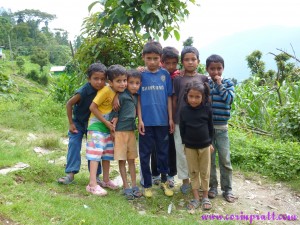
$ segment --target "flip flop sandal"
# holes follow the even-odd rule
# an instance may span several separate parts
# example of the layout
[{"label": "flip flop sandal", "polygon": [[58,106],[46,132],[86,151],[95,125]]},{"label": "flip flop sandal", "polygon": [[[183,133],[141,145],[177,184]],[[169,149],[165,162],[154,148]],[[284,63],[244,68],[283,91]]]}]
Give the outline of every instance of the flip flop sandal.
[{"label": "flip flop sandal", "polygon": [[57,180],[58,183],[61,184],[67,185],[72,183],[74,180],[75,179],[71,179],[71,177],[67,175],[67,176],[62,177]]},{"label": "flip flop sandal", "polygon": [[132,188],[132,192],[135,198],[139,198],[143,195],[141,191],[140,193],[139,187],[136,186]]},{"label": "flip flop sandal", "polygon": [[133,193],[132,189],[128,188],[129,189],[124,189],[124,194],[127,200],[134,200],[135,197]]},{"label": "flip flop sandal", "polygon": [[191,188],[190,184],[184,184],[182,185],[181,185],[180,189],[183,194],[188,194],[188,192],[189,192]]},{"label": "flip flop sandal", "polygon": [[235,198],[233,194],[231,193],[227,193],[223,192],[223,196],[227,202],[232,203],[236,202],[235,201]]},{"label": "flip flop sandal", "polygon": [[194,199],[190,200],[190,201],[187,205],[187,209],[189,210],[193,210],[197,209],[200,205],[200,203],[197,199]]},{"label": "flip flop sandal", "polygon": [[218,192],[216,188],[210,188],[210,189],[208,193],[208,197],[211,199],[215,198],[218,194]]},{"label": "flip flop sandal", "polygon": [[[203,211],[204,210],[210,210],[212,207],[212,205],[209,199],[207,198],[203,198],[201,203]],[[208,205],[210,207],[205,207],[205,205]]]},{"label": "flip flop sandal", "polygon": [[112,190],[115,190],[119,188],[120,187],[115,184],[114,183],[112,180],[110,180],[107,182],[101,181],[100,184],[100,186],[104,188],[108,188]]},{"label": "flip flop sandal", "polygon": [[95,195],[102,196],[103,196],[107,195],[107,191],[102,188],[98,185],[94,186],[96,187],[92,187],[89,185],[86,186],[86,191],[91,193]]}]

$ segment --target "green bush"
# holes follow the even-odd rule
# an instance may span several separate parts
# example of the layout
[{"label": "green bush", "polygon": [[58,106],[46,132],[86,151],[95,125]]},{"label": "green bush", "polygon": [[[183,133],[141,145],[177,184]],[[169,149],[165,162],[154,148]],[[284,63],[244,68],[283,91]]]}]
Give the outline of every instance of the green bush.
[{"label": "green bush", "polygon": [[79,84],[80,77],[79,79],[76,75],[66,74],[60,74],[53,82],[53,83],[50,88],[51,95],[54,100],[61,103],[66,103],[69,98],[73,95],[76,90],[81,84]]},{"label": "green bush", "polygon": [[247,171],[258,172],[264,175],[274,178],[275,180],[279,180],[286,181],[294,179],[300,179],[300,153],[299,142],[292,142],[277,140],[267,137],[258,136],[251,134],[244,134],[237,130],[230,130],[231,152],[231,159],[232,163],[236,165],[242,169]]},{"label": "green bush", "polygon": [[14,82],[10,79],[11,78],[2,72],[3,68],[3,65],[0,65],[0,93],[10,93],[13,87],[14,87]]},{"label": "green bush", "polygon": [[45,74],[43,74],[39,79],[39,83],[45,86],[47,86],[49,82],[48,76]]},{"label": "green bush", "polygon": [[37,82],[39,81],[39,76],[37,71],[36,70],[32,70],[27,74],[26,78],[30,79]]}]

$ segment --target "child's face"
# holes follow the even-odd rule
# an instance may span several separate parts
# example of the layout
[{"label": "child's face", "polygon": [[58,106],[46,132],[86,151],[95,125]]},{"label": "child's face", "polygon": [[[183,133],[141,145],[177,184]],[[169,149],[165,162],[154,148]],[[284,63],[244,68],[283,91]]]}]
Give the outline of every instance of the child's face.
[{"label": "child's face", "polygon": [[160,65],[161,57],[159,54],[153,53],[147,53],[142,56],[144,63],[145,61],[145,66],[147,67],[150,72],[155,72],[159,69]]},{"label": "child's face", "polygon": [[92,74],[90,78],[88,78],[88,80],[93,88],[97,90],[103,89],[102,88],[105,86],[106,76],[103,72],[96,72],[92,73]]},{"label": "child's face", "polygon": [[166,69],[169,73],[172,73],[177,70],[177,68],[178,60],[175,58],[171,58],[169,59],[165,59],[164,63],[163,61],[162,63],[162,67]]},{"label": "child's face", "polygon": [[192,89],[188,92],[187,96],[187,100],[189,105],[193,107],[196,107],[200,105],[202,101],[202,95],[200,91],[193,89]]},{"label": "child's face", "polygon": [[199,63],[200,62],[197,58],[197,56],[193,53],[186,53],[183,58],[182,60],[183,66],[186,72],[187,72],[191,73],[196,71]]},{"label": "child's face", "polygon": [[214,62],[210,63],[208,67],[207,66],[206,70],[209,74],[213,81],[215,81],[217,77],[221,77],[224,69],[222,63],[221,63]]},{"label": "child's face", "polygon": [[114,81],[109,81],[109,84],[112,89],[116,92],[124,92],[125,88],[126,90],[127,84],[127,75],[124,74],[119,76],[114,79],[112,80]]},{"label": "child's face", "polygon": [[129,77],[127,80],[127,87],[128,91],[132,94],[136,94],[140,87],[141,83],[141,79],[139,78],[133,77]]}]

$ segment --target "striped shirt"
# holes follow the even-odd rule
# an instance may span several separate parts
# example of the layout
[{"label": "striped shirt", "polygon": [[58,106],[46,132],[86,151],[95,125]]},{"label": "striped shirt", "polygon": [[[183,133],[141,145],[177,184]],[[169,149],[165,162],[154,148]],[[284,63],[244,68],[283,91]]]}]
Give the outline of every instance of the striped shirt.
[{"label": "striped shirt", "polygon": [[226,125],[230,117],[231,104],[233,103],[234,95],[234,86],[233,82],[229,79],[222,79],[222,83],[223,84],[219,85],[215,83],[210,79],[209,78],[210,93],[211,101],[213,112],[213,124],[216,125]]}]

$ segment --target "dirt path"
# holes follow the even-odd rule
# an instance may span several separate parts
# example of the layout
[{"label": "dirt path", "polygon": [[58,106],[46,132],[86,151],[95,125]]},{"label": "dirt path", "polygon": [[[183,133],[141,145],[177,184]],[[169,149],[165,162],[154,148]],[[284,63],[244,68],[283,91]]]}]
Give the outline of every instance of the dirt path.
[{"label": "dirt path", "polygon": [[[247,224],[249,224],[252,214],[253,223],[266,224],[300,224],[300,216],[299,212],[300,206],[300,194],[292,191],[281,183],[273,183],[267,182],[267,179],[258,175],[250,180],[245,178],[241,173],[235,171],[233,178],[233,183],[234,193],[237,198],[235,203],[227,203],[222,196],[220,188],[218,191],[219,195],[212,201],[214,208],[211,213],[225,216],[227,214],[236,216],[236,214],[241,221],[242,217],[244,223],[247,215],[248,215],[249,219]],[[295,215],[298,217],[296,221],[288,220],[290,218]],[[238,221],[236,217],[234,221]]]}]

